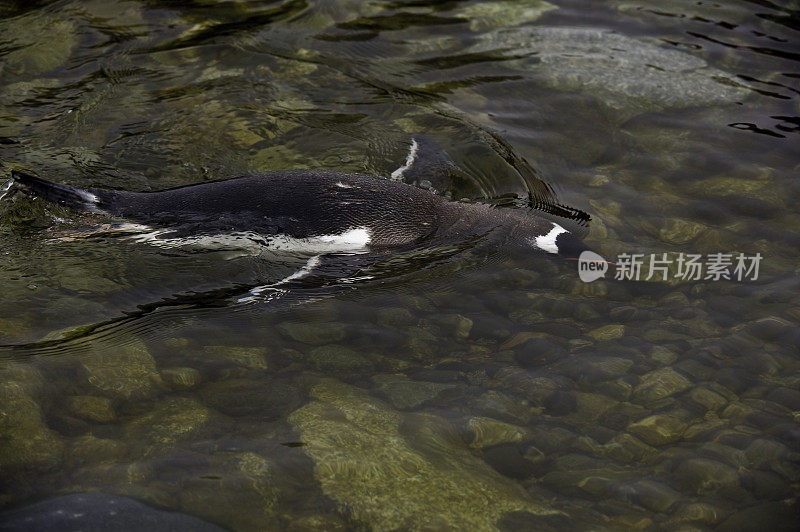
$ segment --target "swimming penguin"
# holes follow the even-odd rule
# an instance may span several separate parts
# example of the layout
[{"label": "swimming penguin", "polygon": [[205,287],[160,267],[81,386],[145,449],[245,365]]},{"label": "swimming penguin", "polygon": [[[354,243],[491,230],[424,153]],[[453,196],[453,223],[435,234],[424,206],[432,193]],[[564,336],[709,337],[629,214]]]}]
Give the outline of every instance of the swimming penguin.
[{"label": "swimming penguin", "polygon": [[[393,173],[390,179],[370,175],[324,170],[267,171],[227,180],[190,185],[156,192],[133,192],[78,188],[53,182],[18,171],[12,171],[13,179],[32,193],[47,200],[90,213],[104,214],[127,222],[119,230],[134,232],[134,239],[163,247],[186,246],[299,250],[312,256],[302,269],[278,283],[250,291],[254,294],[301,279],[341,256],[364,255],[377,256],[393,250],[485,237],[503,248],[574,258],[587,248],[582,241],[557,223],[514,209],[500,209],[484,204],[454,202],[407,182],[411,180],[418,185],[424,178],[420,151],[434,152],[423,137],[415,137],[406,163]],[[448,157],[440,154],[437,160],[438,171],[432,171],[437,187],[447,186],[441,173],[456,167]]]}]

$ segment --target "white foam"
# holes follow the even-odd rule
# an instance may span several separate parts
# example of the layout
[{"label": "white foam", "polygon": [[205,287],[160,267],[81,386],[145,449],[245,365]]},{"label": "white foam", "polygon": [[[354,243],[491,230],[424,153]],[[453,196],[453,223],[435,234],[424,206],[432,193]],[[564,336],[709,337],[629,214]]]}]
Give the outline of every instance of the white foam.
[{"label": "white foam", "polygon": [[567,230],[557,224],[553,223],[553,228],[546,234],[535,237],[535,245],[539,248],[547,252],[555,254],[559,252],[556,242],[558,236],[563,233],[567,233]]},{"label": "white foam", "polygon": [[9,179],[1,189],[0,187],[0,199],[1,199],[7,194],[14,182],[14,179]]},{"label": "white foam", "polygon": [[335,183],[336,186],[340,188],[350,189],[355,188],[359,188],[355,185],[349,185],[344,183],[340,181],[339,181]]},{"label": "white foam", "polygon": [[402,177],[403,173],[411,167],[415,160],[417,155],[418,149],[418,144],[416,140],[412,138],[412,144],[404,165],[398,168],[391,173],[391,178],[396,180]]},{"label": "white foam", "polygon": [[309,259],[305,265],[297,271],[278,282],[276,285],[280,285],[285,284],[293,280],[296,280],[305,277],[315,268],[321,263],[320,255],[315,255]]},{"label": "white foam", "polygon": [[236,300],[240,303],[249,303],[257,301],[268,301],[276,299],[283,296],[288,291],[279,287],[290,282],[307,276],[321,263],[321,255],[316,255],[308,259],[305,265],[290,275],[275,283],[256,287],[250,290],[249,295]]}]

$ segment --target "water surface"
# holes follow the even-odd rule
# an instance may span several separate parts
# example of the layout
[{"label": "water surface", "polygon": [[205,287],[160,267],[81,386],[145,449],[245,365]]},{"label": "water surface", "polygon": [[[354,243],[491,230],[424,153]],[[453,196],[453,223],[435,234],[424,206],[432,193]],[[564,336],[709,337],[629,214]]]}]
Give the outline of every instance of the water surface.
[{"label": "water surface", "polygon": [[559,201],[591,214],[589,227],[574,226],[600,254],[761,254],[758,280],[580,281],[574,264],[504,253],[485,254],[468,242],[384,261],[378,277],[331,290],[316,290],[263,305],[230,305],[229,293],[286,277],[306,261],[302,256],[156,248],[111,234],[64,240],[95,221],[13,192],[0,201],[0,344],[19,346],[0,348],[0,506],[8,510],[64,493],[103,491],[190,514],[229,529],[678,529],[792,529],[797,522],[800,475],[800,299],[798,295],[798,99],[800,6],[796,2],[506,1],[81,1],[5,2],[0,10],[0,182],[15,168],[79,186],[145,191],[238,176],[258,169],[325,168],[387,176],[404,161],[412,133],[424,132],[437,141],[463,170],[447,191],[452,197],[525,209],[527,194],[553,190]]}]

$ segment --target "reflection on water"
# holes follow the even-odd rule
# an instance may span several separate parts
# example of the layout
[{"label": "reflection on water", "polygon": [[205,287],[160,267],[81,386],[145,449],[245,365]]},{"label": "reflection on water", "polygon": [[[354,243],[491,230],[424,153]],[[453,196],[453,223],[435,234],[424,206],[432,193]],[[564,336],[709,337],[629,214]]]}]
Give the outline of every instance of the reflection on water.
[{"label": "reflection on water", "polygon": [[605,529],[655,528],[792,529],[798,514],[800,389],[797,209],[798,57],[798,4],[750,2],[532,0],[424,2],[68,0],[38,5],[11,1],[0,6],[0,182],[16,167],[78,186],[152,191],[268,169],[320,168],[388,175],[404,161],[412,133],[425,132],[464,170],[449,183],[452,197],[525,207],[528,200],[554,199],[592,214],[586,242],[607,258],[624,253],[759,253],[764,256],[758,281],[581,282],[573,265],[542,258],[483,252],[468,243],[386,257],[355,282],[310,288],[262,305],[230,305],[235,293],[286,278],[308,257],[155,248],[112,234],[80,234],[95,221],[13,192],[0,200],[0,343],[26,346],[0,349],[0,505],[7,510],[66,493],[97,491],[130,497],[235,530],[336,528]]}]

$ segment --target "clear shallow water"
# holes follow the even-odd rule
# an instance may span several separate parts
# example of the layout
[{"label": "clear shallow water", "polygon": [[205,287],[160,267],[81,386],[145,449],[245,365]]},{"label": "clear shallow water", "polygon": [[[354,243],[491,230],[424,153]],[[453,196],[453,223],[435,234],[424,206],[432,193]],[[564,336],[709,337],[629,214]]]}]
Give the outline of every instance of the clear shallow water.
[{"label": "clear shallow water", "polygon": [[0,7],[0,159],[5,177],[15,167],[81,186],[153,190],[269,169],[330,168],[387,175],[404,161],[411,133],[422,131],[436,139],[468,175],[452,183],[452,197],[485,200],[539,189],[539,177],[556,189],[559,200],[593,215],[585,240],[606,258],[625,253],[762,253],[761,273],[756,282],[581,282],[573,266],[541,258],[483,253],[467,244],[429,256],[401,256],[382,265],[384,276],[337,291],[319,291],[261,306],[228,306],[218,293],[281,279],[303,264],[304,258],[156,249],[113,236],[53,242],[90,221],[16,194],[1,201],[0,341],[29,347],[3,350],[0,371],[2,506],[11,509],[64,492],[105,491],[192,514],[227,528],[575,528],[579,529],[794,528],[800,471],[797,249],[798,13],[799,5],[762,2],[600,2],[292,2],[60,2]]}]

